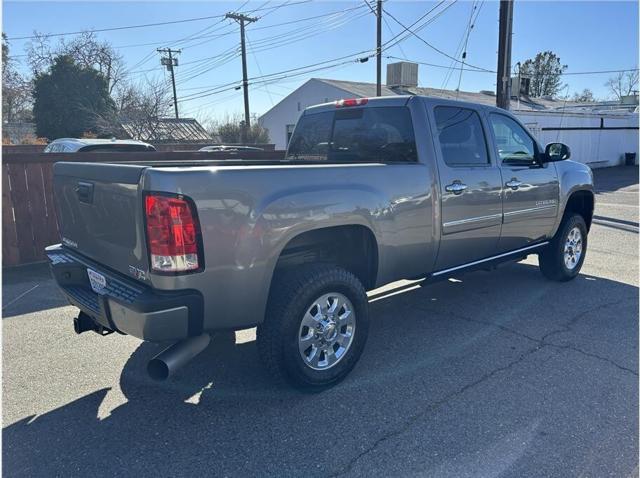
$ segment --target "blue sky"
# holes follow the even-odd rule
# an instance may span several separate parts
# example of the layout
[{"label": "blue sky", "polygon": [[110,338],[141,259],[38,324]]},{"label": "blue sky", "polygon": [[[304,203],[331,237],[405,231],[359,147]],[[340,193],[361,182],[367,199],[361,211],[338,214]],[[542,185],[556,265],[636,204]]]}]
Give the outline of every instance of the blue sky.
[{"label": "blue sky", "polygon": [[[532,57],[539,51],[553,50],[572,72],[633,68],[638,66],[638,2],[586,1],[543,2],[515,0],[512,63]],[[165,76],[155,49],[164,46],[182,47],[181,64],[176,70],[179,97],[186,97],[180,106],[182,116],[195,116],[201,119],[219,118],[242,111],[242,91],[231,90],[209,95],[211,88],[241,80],[241,65],[239,57],[219,65],[221,58],[206,60],[236,47],[239,41],[238,27],[230,21],[216,18],[170,25],[99,33],[99,37],[112,43],[123,56],[131,71],[129,78],[134,81]],[[257,10],[252,14],[263,18],[247,27],[249,46],[248,65],[250,77],[268,75],[375,48],[375,19],[362,0],[349,2],[319,1],[304,3],[294,0],[276,10],[286,0],[251,0],[240,11]],[[239,9],[245,2],[51,2],[4,1],[3,6],[3,31],[11,38],[38,32],[53,33],[141,24],[219,15]],[[467,27],[474,4],[478,16],[468,41],[467,63],[495,71],[499,2],[485,1],[478,12],[479,2],[459,0],[450,5],[444,3],[431,15],[448,8],[418,34],[444,53],[454,55]],[[250,88],[251,112],[261,114],[310,77],[375,82],[375,59],[363,63],[355,62],[270,83],[257,83]],[[419,65],[420,86],[443,87],[452,61],[411,36],[383,53],[446,67]],[[387,0],[384,9],[408,26],[438,2]],[[569,94],[589,87],[600,99],[609,96],[604,84],[610,74],[564,76]],[[461,90],[495,89],[495,73],[464,71],[461,80]],[[403,29],[389,16],[383,29],[383,41],[401,33]],[[27,40],[10,41],[12,55],[23,54]],[[454,71],[446,85],[452,90],[457,86],[460,72]],[[175,40],[190,36],[205,36],[179,44]],[[307,21],[298,20],[332,12],[336,14]],[[134,46],[142,43],[158,43],[154,45]],[[397,60],[384,58],[384,64]]]}]

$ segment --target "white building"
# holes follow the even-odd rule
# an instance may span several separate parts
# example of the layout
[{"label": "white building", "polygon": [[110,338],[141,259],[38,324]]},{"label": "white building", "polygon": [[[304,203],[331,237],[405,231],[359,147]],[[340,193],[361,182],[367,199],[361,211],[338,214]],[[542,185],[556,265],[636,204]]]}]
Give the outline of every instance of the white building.
[{"label": "white building", "polygon": [[[638,127],[637,98],[625,104],[611,102],[603,103],[578,103],[562,100],[531,98],[525,95],[511,99],[511,109],[543,144],[553,141],[561,141],[571,146],[573,158],[594,167],[611,166],[624,162],[624,153],[631,152],[638,154]],[[376,97],[376,84],[370,83],[312,78],[291,93],[258,119],[260,124],[269,130],[271,142],[275,143],[277,149],[285,149],[296,122],[306,107],[345,98]],[[485,104],[495,105],[495,95],[492,91],[468,92],[417,87],[417,64],[402,62],[387,65],[387,84],[382,87],[382,96],[409,94],[443,97]]]}]

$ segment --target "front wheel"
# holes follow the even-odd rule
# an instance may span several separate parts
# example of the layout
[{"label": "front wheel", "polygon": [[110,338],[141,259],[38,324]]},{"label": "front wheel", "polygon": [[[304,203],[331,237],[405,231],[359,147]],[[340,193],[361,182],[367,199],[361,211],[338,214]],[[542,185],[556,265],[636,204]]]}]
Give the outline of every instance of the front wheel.
[{"label": "front wheel", "polygon": [[354,275],[340,267],[328,265],[309,265],[282,274],[275,279],[265,319],[258,328],[257,337],[260,356],[278,381],[285,380],[297,387],[313,391],[318,391],[338,383],[352,370],[362,353],[368,333],[368,302],[364,287]]},{"label": "front wheel", "polygon": [[559,281],[567,281],[573,279],[579,273],[584,261],[587,247],[587,230],[585,222],[581,215],[575,214],[564,220],[560,228],[551,242],[539,255],[539,265],[544,276],[552,280]]}]

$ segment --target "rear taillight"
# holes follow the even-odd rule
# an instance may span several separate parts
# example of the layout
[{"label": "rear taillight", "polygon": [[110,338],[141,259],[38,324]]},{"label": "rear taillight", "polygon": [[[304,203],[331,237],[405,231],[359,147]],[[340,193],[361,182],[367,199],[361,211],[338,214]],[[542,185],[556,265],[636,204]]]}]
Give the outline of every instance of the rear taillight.
[{"label": "rear taillight", "polygon": [[146,228],[147,240],[152,270],[162,272],[183,272],[195,270],[200,267],[198,246],[199,224],[193,204],[182,197],[151,194],[145,197]]},{"label": "rear taillight", "polygon": [[347,107],[360,106],[364,105],[368,103],[368,98],[357,98],[355,99],[344,99],[338,100],[335,102],[335,106],[338,107]]}]

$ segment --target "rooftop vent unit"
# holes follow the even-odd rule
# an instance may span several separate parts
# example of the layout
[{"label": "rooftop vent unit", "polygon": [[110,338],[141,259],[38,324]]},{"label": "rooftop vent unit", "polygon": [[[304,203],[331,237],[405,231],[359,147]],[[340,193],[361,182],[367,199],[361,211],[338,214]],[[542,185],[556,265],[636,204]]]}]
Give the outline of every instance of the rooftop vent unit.
[{"label": "rooftop vent unit", "polygon": [[403,88],[418,87],[418,64],[409,62],[398,62],[396,63],[387,64],[387,77],[386,86],[393,88]]},{"label": "rooftop vent unit", "polygon": [[511,78],[511,95],[517,97],[523,96],[527,97],[529,96],[531,79],[530,77],[519,75]]}]

